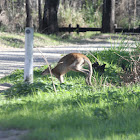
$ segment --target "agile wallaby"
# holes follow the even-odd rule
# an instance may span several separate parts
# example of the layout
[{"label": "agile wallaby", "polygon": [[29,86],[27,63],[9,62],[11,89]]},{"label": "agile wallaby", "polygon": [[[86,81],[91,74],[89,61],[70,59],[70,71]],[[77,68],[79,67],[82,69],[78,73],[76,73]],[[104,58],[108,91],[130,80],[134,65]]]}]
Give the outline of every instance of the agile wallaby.
[{"label": "agile wallaby", "polygon": [[[75,71],[84,73],[86,76],[86,82],[88,85],[92,85],[91,80],[93,70],[92,69],[92,65],[89,59],[89,58],[82,54],[78,53],[71,53],[69,54],[68,54],[60,59],[57,65],[52,69],[51,70],[52,74],[61,82],[59,83],[63,83],[64,82],[64,78],[63,77],[67,72],[71,71]],[[50,74],[49,68],[45,69],[42,73],[42,75],[45,75]],[[83,67],[85,64],[86,63],[87,63],[89,67],[89,71],[88,69],[84,69]]]}]

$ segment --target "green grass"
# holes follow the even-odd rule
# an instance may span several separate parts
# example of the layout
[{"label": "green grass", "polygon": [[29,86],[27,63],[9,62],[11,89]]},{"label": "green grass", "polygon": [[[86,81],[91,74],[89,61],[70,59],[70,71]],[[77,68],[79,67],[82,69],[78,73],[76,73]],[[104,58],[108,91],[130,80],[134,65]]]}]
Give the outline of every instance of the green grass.
[{"label": "green grass", "polygon": [[[97,72],[94,72],[92,80],[93,86],[87,86],[85,83],[85,79],[84,75],[80,73],[70,72],[65,76],[65,84],[60,84],[58,80],[54,77],[53,79],[56,87],[57,93],[55,93],[52,84],[50,76],[41,76],[41,72],[46,68],[46,66],[39,68],[34,68],[34,83],[29,85],[23,82],[23,70],[17,70],[9,76],[0,79],[0,83],[4,83],[7,82],[13,84],[13,87],[4,92],[0,94],[1,95],[0,106],[0,124],[1,128],[6,129],[18,129],[22,130],[24,129],[29,130],[29,133],[22,139],[31,140],[78,140],[136,140],[140,139],[140,85],[138,84],[125,85],[120,77],[123,72],[121,66],[122,61],[120,59],[114,52],[115,52],[129,59],[129,52],[124,51],[124,49],[120,50],[112,49],[111,50],[91,53],[99,59],[101,64],[106,63],[105,73],[101,74]],[[90,55],[87,55],[93,63],[95,59]],[[124,61],[123,63],[128,67],[129,67],[128,63]]]},{"label": "green grass", "polygon": [[[37,47],[42,47],[51,46],[49,47],[60,45],[78,44],[81,44],[81,41],[85,43],[90,43],[85,39],[88,38],[94,35],[96,33],[88,33],[85,35],[81,33],[80,35],[76,35],[78,34],[76,33],[67,34],[61,33],[57,35],[48,35],[37,33],[35,31],[34,36],[34,46]],[[10,33],[10,34],[7,32],[0,32],[0,47],[4,47],[8,48],[6,47],[19,48],[24,48],[25,44],[25,34],[23,33]]]},{"label": "green grass", "polygon": [[[78,45],[89,44],[93,44],[101,42],[102,43],[112,43],[112,47],[116,46],[116,43],[119,43],[121,49],[123,46],[120,45],[125,45],[125,46],[132,47],[132,46],[134,42],[130,43],[129,41],[137,41],[139,37],[135,36],[128,36],[120,34],[115,35],[113,34],[101,34],[98,32],[92,32],[80,33],[79,35],[75,32],[70,34],[66,33],[60,33],[57,35],[48,35],[42,34],[35,32],[34,35],[34,47],[49,47],[61,45],[66,46],[74,44],[80,44]],[[25,44],[25,34],[23,33],[15,33],[1,32],[0,30],[0,47],[4,47],[9,48],[7,47],[18,48],[24,48]],[[138,44],[137,44],[138,46],[140,45]]]},{"label": "green grass", "polygon": [[[22,33],[10,33],[10,34],[6,32],[0,32],[0,40],[1,44],[0,42],[1,47],[7,47],[20,48],[24,48],[25,40],[25,35]],[[36,47],[40,47],[51,46],[60,45],[64,44],[62,40],[61,42],[61,37],[53,35],[51,35],[49,36],[37,33],[34,33],[34,46]]]}]

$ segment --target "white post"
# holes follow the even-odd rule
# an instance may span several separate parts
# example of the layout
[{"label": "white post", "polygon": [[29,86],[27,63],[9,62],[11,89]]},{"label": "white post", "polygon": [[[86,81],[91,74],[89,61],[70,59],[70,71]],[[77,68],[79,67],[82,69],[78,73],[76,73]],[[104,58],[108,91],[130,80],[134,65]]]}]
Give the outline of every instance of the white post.
[{"label": "white post", "polygon": [[33,83],[33,35],[34,31],[33,28],[27,27],[26,26],[25,33],[25,59],[24,74],[24,81],[29,83]]}]

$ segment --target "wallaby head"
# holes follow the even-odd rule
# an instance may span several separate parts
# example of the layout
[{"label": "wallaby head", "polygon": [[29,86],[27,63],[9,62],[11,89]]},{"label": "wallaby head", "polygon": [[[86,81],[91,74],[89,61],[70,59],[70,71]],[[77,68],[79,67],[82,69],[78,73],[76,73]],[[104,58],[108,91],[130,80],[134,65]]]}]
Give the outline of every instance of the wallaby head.
[{"label": "wallaby head", "polygon": [[100,72],[104,72],[106,64],[101,65],[100,66],[98,62],[96,62],[92,64],[92,68],[97,71]]},{"label": "wallaby head", "polygon": [[[50,70],[52,71],[52,69],[51,69],[51,65],[49,65],[49,67],[42,72],[41,75],[47,75],[50,74]],[[50,68],[49,68],[50,67]]]},{"label": "wallaby head", "polygon": [[[63,83],[64,81],[64,77],[63,77],[67,72],[72,71],[81,72],[85,74],[86,76],[86,82],[88,85],[92,85],[91,81],[92,73],[92,65],[90,61],[85,55],[78,53],[71,53],[69,54],[68,54],[60,59],[56,66],[52,69],[50,67],[52,74],[61,82],[59,83]],[[42,75],[46,75],[51,73],[50,72],[49,68],[45,69],[42,73]],[[89,69],[85,69],[82,67],[86,64],[84,63],[87,63],[89,67]]]},{"label": "wallaby head", "polygon": [[91,65],[93,66],[91,67],[95,68],[99,66],[99,64],[97,61]]}]

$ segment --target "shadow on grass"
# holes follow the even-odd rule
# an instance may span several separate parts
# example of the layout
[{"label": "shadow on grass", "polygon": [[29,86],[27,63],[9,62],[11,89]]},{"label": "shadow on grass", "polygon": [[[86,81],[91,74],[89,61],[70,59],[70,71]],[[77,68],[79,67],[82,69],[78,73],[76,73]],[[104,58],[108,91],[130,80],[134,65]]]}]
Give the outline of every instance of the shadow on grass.
[{"label": "shadow on grass", "polygon": [[[135,110],[138,105],[140,108],[140,102],[136,102],[133,109],[131,102],[131,98],[130,97],[130,102],[126,103],[122,100],[118,99],[116,92],[112,92],[110,91],[107,98],[103,93],[99,93],[88,96],[80,95],[76,95],[76,97],[69,99],[61,99],[63,100],[58,99],[57,101],[52,99],[49,100],[47,99],[39,102],[38,100],[34,101],[24,101],[20,104],[18,103],[6,105],[1,108],[4,112],[8,112],[9,114],[23,110],[27,107],[28,111],[27,116],[20,114],[16,115],[8,120],[2,119],[0,122],[1,125],[10,128],[31,129],[33,130],[31,134],[27,137],[32,137],[33,140],[36,136],[34,133],[35,131],[40,137],[45,136],[43,140],[47,139],[57,139],[72,138],[74,139],[79,138],[84,138],[88,139],[93,138],[99,138],[112,137],[112,135],[123,135],[127,136],[133,134],[138,134],[140,127],[139,120],[140,122],[140,112]],[[101,106],[97,107],[101,99],[105,101],[106,100],[110,100],[113,104],[116,99],[116,103],[122,102],[124,104],[115,104],[109,105],[102,107]],[[135,94],[140,95],[140,92],[136,92]],[[46,130],[47,131],[43,131],[43,129]]]},{"label": "shadow on grass", "polygon": [[[105,34],[93,34],[93,36],[87,39],[88,38],[82,37],[72,37],[72,35],[66,34],[66,36],[62,36],[64,35],[60,33],[61,34],[55,35],[48,35],[36,33],[34,35],[36,39],[37,37],[40,41],[44,41],[42,43],[43,45],[45,41],[47,46],[48,45],[47,41],[46,41],[48,37],[49,42],[50,41],[49,39],[56,41],[57,41],[57,46],[58,44],[69,43],[79,45],[98,44],[102,44],[102,46],[105,44],[110,44],[110,39],[115,40],[119,39],[120,40],[127,40],[127,37],[121,36],[121,38],[119,34],[119,36],[107,34],[103,35]],[[23,48],[24,44],[24,43],[25,42],[20,39],[13,37],[8,37],[4,36],[6,37],[1,37],[2,40],[5,45],[8,45],[15,48]],[[133,40],[133,41],[137,39],[138,38],[134,39],[133,37],[129,37],[131,38],[128,38],[128,40]],[[38,44],[35,43],[35,47],[37,44],[37,46],[40,44],[36,43]],[[41,46],[39,47],[44,47],[42,46]],[[120,44],[119,41],[118,43]],[[123,44],[123,41],[122,42]]]},{"label": "shadow on grass", "polygon": [[[93,34],[90,38],[78,37],[71,37],[71,34],[67,34],[61,35],[61,34],[57,36],[52,35],[48,36],[46,36],[54,40],[59,41],[66,43],[79,44],[77,45],[93,44],[108,44],[112,43],[110,42],[110,38],[112,40],[121,40],[121,43],[124,43],[125,40],[134,41],[138,41],[138,38],[134,37],[130,37],[121,35],[106,34],[96,33],[97,34]],[[129,42],[126,43],[129,44]],[[119,41],[118,43],[120,43]]]},{"label": "shadow on grass", "polygon": [[5,45],[10,46],[14,48],[23,48],[24,44],[25,44],[24,41],[23,41],[20,39],[15,38],[11,37],[1,37],[1,38],[3,41]]},{"label": "shadow on grass", "polygon": [[[100,44],[98,43],[103,44],[107,44],[111,42],[108,40],[106,40],[110,38],[109,34],[108,37],[104,38],[106,37],[100,37],[104,35],[101,34],[98,34],[96,37],[97,39],[99,35],[99,40],[96,40],[92,38],[92,37],[88,39],[89,38],[79,37],[81,36],[77,37],[79,36],[75,37],[71,37],[73,36],[70,34],[65,34],[51,35],[47,35],[43,34],[39,35],[40,34],[35,34],[35,36],[42,40],[46,40],[46,37],[50,38],[52,40],[59,41],[57,42],[67,43],[79,45],[94,44]],[[95,36],[94,34],[93,36]]]},{"label": "shadow on grass", "polygon": [[[30,84],[24,82],[23,77],[23,70],[17,70],[13,73],[10,75],[1,79],[1,81],[8,81],[8,78],[13,85],[12,87],[4,91],[4,95],[8,98],[16,97],[21,96],[32,95],[38,93],[38,91],[42,91],[47,93],[54,92],[54,89],[51,81],[49,77],[50,76],[41,76],[42,70],[43,72],[43,68],[39,69],[36,69],[34,72],[34,83]],[[72,71],[68,73],[64,76],[65,82],[68,80],[69,82],[71,78],[74,79],[80,79],[82,76],[85,84],[83,86],[79,80],[78,83],[74,83],[74,82],[70,84],[60,84],[58,80],[58,79],[55,78],[57,82],[55,82],[56,89],[59,91],[64,90],[68,91],[72,89],[74,89],[80,86],[84,88],[82,89],[90,89],[90,87],[86,85],[85,80],[85,76],[83,73],[77,72],[72,72]],[[109,75],[110,73],[110,68],[108,71],[108,69],[101,75],[100,74],[97,77],[97,73],[94,72],[93,75],[94,76],[96,76],[96,78],[99,83],[100,81],[100,76],[101,76],[102,76],[102,83],[105,79],[105,77],[110,77],[108,80],[109,83],[110,81],[116,83],[120,80],[119,77],[117,78],[117,74],[115,71],[111,71],[111,74],[113,74],[113,75]],[[116,78],[114,78],[115,76]]]},{"label": "shadow on grass", "polygon": [[53,87],[52,84],[47,84],[39,82],[35,82],[32,84],[25,83],[23,82],[24,83],[19,83],[15,84],[10,88],[4,91],[3,94],[4,95],[6,96],[4,97],[10,98],[24,96],[38,94],[36,93],[40,90],[44,92],[48,92],[53,91]]},{"label": "shadow on grass", "polygon": [[[8,115],[8,119],[2,118],[0,121],[1,126],[7,128],[27,129],[31,129],[33,131],[25,138],[31,140],[36,138],[45,140],[50,138],[51,140],[68,138],[75,139],[77,138],[82,139],[103,139],[110,136],[112,140],[114,135],[118,135],[121,140],[121,135],[126,136],[133,134],[138,135],[140,128],[139,122],[140,111],[140,103],[138,99],[140,98],[140,92],[128,91],[123,94],[114,90],[109,90],[105,93],[106,92],[89,92],[90,88],[86,85],[79,88],[78,85],[64,84],[60,84],[56,85],[57,90],[64,91],[54,96],[54,92],[52,84],[39,81],[29,85],[21,82],[16,84],[4,93],[7,98],[11,98],[20,99],[21,102],[10,103],[0,106],[2,114]],[[27,100],[22,97],[36,95],[40,96],[37,93],[40,92],[39,94],[43,94],[44,98],[40,99],[39,98]],[[81,73],[70,72],[66,75],[69,77],[81,76]],[[11,75],[12,79],[23,74],[23,71],[19,71],[15,74]],[[35,70],[35,79],[39,78],[42,70]],[[68,94],[71,92],[75,92],[75,94]],[[104,106],[100,105],[104,101]],[[81,90],[82,91],[86,90],[82,94]],[[67,97],[64,95],[68,93]],[[48,94],[47,98],[45,94]],[[132,102],[135,100],[135,103]]]}]

